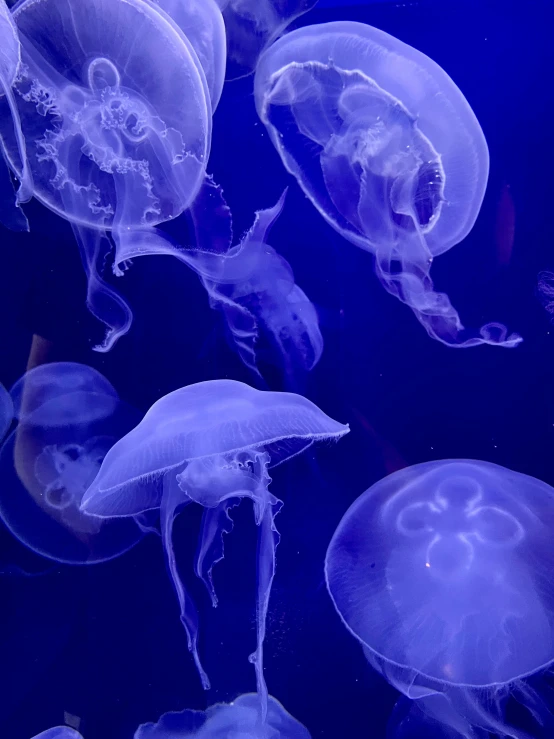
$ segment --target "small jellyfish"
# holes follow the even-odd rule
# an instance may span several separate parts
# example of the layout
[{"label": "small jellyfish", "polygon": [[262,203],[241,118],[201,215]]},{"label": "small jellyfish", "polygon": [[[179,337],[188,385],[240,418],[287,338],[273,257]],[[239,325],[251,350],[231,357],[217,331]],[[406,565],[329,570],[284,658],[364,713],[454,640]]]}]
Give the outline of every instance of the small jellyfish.
[{"label": "small jellyfish", "polygon": [[4,0],[0,0],[0,99],[5,95],[9,109],[9,116],[13,130],[15,149],[19,160],[20,185],[14,201],[13,189],[8,168],[4,158],[3,148],[0,141],[0,221],[11,230],[20,231],[29,231],[29,224],[19,205],[31,198],[33,186],[31,174],[28,165],[25,140],[23,135],[18,111],[12,88],[20,71],[21,57],[20,43],[15,25],[11,13]]},{"label": "small jellyfish", "polygon": [[317,0],[217,0],[225,22],[227,41],[228,67],[227,78],[234,79],[247,75],[254,71],[259,57],[263,50],[277,39],[295,19],[307,12],[316,4]]},{"label": "small jellyfish", "polygon": [[184,710],[180,712],[169,712],[163,715],[157,723],[149,723],[141,725],[134,734],[134,739],[185,739],[189,737],[197,739],[222,739],[231,737],[249,739],[310,739],[310,735],[306,728],[290,715],[282,705],[273,696],[268,696],[267,715],[262,720],[260,700],[258,694],[242,694],[229,704],[221,703],[213,705],[205,711]]},{"label": "small jellyfish", "polygon": [[12,422],[14,412],[12,398],[0,382],[0,440],[1,442]]},{"label": "small jellyfish", "polygon": [[225,77],[226,57],[226,42],[225,27],[222,15],[218,5],[215,0],[150,0],[153,4],[157,6],[173,20],[185,35],[192,45],[204,72],[210,96],[212,112],[216,110],[222,91]]},{"label": "small jellyfish", "polygon": [[83,739],[82,735],[79,732],[72,728],[67,726],[59,726],[47,730],[35,736],[33,739]]},{"label": "small jellyfish", "polygon": [[514,348],[522,339],[499,324],[486,324],[478,333],[466,331],[446,294],[435,292],[430,272],[434,258],[459,243],[471,230],[479,213],[488,180],[489,154],[483,131],[465,97],[444,70],[422,53],[378,29],[356,22],[337,22],[300,28],[281,38],[262,55],[256,71],[255,92],[257,110],[285,166],[326,221],[345,238],[374,255],[377,275],[387,291],[409,306],[431,337],[450,346],[464,347],[486,343]]},{"label": "small jellyfish", "polygon": [[258,365],[259,338],[262,334],[271,346],[268,356],[269,362],[282,364],[285,375],[290,384],[295,384],[299,376],[313,369],[320,360],[323,349],[323,341],[315,308],[305,293],[296,283],[289,263],[267,244],[267,235],[284,207],[286,190],[273,207],[256,213],[254,224],[238,245],[229,248],[232,238],[232,218],[220,189],[212,186],[208,194],[213,201],[205,212],[199,213],[196,203],[192,215],[200,249],[187,249],[174,244],[167,235],[153,229],[136,230],[118,234],[116,240],[115,271],[122,275],[119,265],[138,256],[152,254],[166,254],[175,256],[196,272],[208,294],[211,306],[221,312],[224,316],[232,343],[244,364],[263,382],[263,377]]},{"label": "small jellyfish", "polygon": [[[170,18],[143,0],[26,0],[15,7],[13,17],[21,43],[21,67],[13,86],[34,185],[33,194],[45,205],[71,222],[88,279],[87,305],[93,314],[107,326],[107,335],[97,350],[107,352],[130,327],[132,315],[127,305],[101,276],[111,245],[107,232],[160,223],[177,217],[190,206],[203,182],[211,140],[211,107],[205,74],[191,43]],[[16,143],[0,108],[0,132],[11,168],[21,177]]]},{"label": "small jellyfish", "polygon": [[112,386],[102,375],[91,368],[71,363],[54,363],[37,367],[29,372],[14,386],[19,423],[0,449],[0,517],[16,538],[33,551],[52,560],[73,564],[90,564],[111,559],[130,549],[142,538],[143,530],[134,520],[113,522],[86,515],[80,509],[82,497],[95,478],[109,449],[140,420],[140,415],[119,400]]},{"label": "small jellyfish", "polygon": [[179,510],[188,503],[196,502],[205,508],[195,570],[205,584],[215,607],[217,599],[212,580],[212,567],[223,558],[223,533],[232,530],[231,510],[244,496],[252,500],[258,532],[257,646],[249,660],[254,664],[264,720],[267,710],[267,690],[263,674],[263,646],[268,605],[275,568],[275,552],[279,539],[274,520],[283,503],[269,491],[269,467],[281,463],[304,450],[316,441],[338,439],[348,432],[349,428],[335,421],[304,397],[290,393],[262,392],[236,381],[218,380],[195,384],[168,394],[153,405],[140,424],[109,451],[94,482],[82,499],[82,510],[94,516],[107,517],[126,517],[159,508],[163,546],[181,609],[181,620],[187,633],[188,644],[205,689],[211,686],[198,655],[198,614],[179,576],[172,540],[173,522]]},{"label": "small jellyfish", "polygon": [[513,697],[529,710],[528,719],[549,727],[552,736],[552,718],[527,678],[545,671],[554,662],[554,588],[551,575],[554,565],[554,551],[551,545],[554,522],[554,489],[541,481],[491,463],[469,460],[447,460],[420,464],[398,471],[378,482],[355,501],[341,521],[328,548],[325,564],[327,586],[335,607],[348,630],[360,641],[370,664],[412,702],[410,712],[399,721],[394,735],[405,737],[460,736],[467,738],[495,736],[532,739],[526,731],[511,724],[506,707]]}]

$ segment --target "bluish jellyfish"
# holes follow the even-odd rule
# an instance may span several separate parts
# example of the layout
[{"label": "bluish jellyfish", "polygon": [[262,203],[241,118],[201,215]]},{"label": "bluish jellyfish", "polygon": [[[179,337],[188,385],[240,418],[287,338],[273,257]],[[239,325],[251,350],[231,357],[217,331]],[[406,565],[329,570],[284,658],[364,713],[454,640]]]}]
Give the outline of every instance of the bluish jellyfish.
[{"label": "bluish jellyfish", "polygon": [[306,728],[290,715],[282,705],[273,696],[268,696],[267,713],[264,721],[261,716],[260,697],[256,694],[242,694],[229,704],[221,703],[213,705],[205,711],[186,710],[179,712],[169,712],[163,715],[157,723],[149,723],[141,725],[134,734],[134,739],[184,739],[188,737],[199,739],[280,739],[310,739],[310,735]]},{"label": "bluish jellyfish", "polygon": [[224,21],[219,7],[215,0],[150,0],[153,4],[158,6],[163,12],[167,13],[182,31],[193,46],[205,75],[210,97],[212,111],[215,111],[220,98],[224,83],[226,62],[226,38]]},{"label": "bluish jellyfish", "polygon": [[63,427],[77,425],[89,424],[107,417],[113,413],[119,403],[117,392],[110,382],[99,372],[93,368],[79,363],[69,362],[56,362],[40,365],[26,372],[11,388],[10,394],[13,401],[15,417],[20,421],[36,426],[48,427],[57,426]]},{"label": "bluish jellyfish", "polygon": [[483,132],[465,97],[444,70],[422,53],[378,29],[356,22],[337,22],[300,28],[281,38],[262,55],[255,75],[256,108],[285,166],[326,221],[345,238],[374,255],[377,275],[386,289],[411,308],[430,336],[448,345],[467,347],[485,343],[514,348],[522,338],[508,333],[502,324],[486,324],[476,333],[466,331],[446,294],[435,292],[430,272],[434,258],[462,241],[476,223],[488,181],[489,153]]},{"label": "bluish jellyfish", "polygon": [[239,382],[228,380],[215,380],[184,387],[165,396],[153,405],[140,424],[109,451],[96,478],[82,500],[82,511],[100,517],[126,517],[159,508],[162,539],[168,566],[180,604],[182,622],[186,630],[189,646],[205,689],[211,687],[198,653],[198,616],[179,576],[172,540],[173,522],[179,510],[194,501],[205,508],[194,570],[206,585],[215,607],[217,599],[212,580],[212,567],[224,557],[222,533],[232,530],[230,511],[243,496],[252,499],[258,535],[257,646],[250,658],[255,667],[263,718],[267,712],[267,690],[263,674],[263,648],[267,610],[275,569],[275,552],[279,539],[274,520],[283,503],[269,491],[269,467],[281,463],[304,450],[316,441],[338,439],[349,431],[348,427],[333,420],[307,399],[295,394],[259,391]]},{"label": "bluish jellyfish", "polygon": [[13,407],[13,403],[11,397],[2,384],[0,382],[0,441],[3,439],[5,434],[12,422],[14,410]]},{"label": "bluish jellyfish", "polygon": [[28,222],[19,205],[32,197],[32,178],[28,166],[25,140],[22,133],[18,110],[12,89],[20,70],[21,58],[20,44],[17,31],[11,14],[4,0],[0,0],[0,99],[5,96],[9,109],[9,116],[13,130],[15,149],[19,160],[20,183],[15,199],[9,171],[4,160],[4,153],[0,143],[0,221],[9,228],[16,231],[29,231]]},{"label": "bluish jellyfish", "polygon": [[118,265],[143,255],[158,254],[174,255],[197,273],[208,294],[211,306],[223,314],[234,346],[242,361],[258,378],[263,380],[258,364],[259,337],[263,334],[272,346],[268,358],[280,362],[289,381],[294,382],[298,375],[312,370],[322,356],[323,341],[315,308],[304,292],[296,283],[289,263],[267,244],[268,233],[283,209],[285,192],[273,207],[256,213],[254,224],[238,245],[229,248],[232,237],[231,214],[219,189],[211,188],[211,196],[215,201],[206,213],[199,214],[197,207],[193,208],[193,219],[201,249],[186,249],[175,244],[164,234],[153,229],[136,230],[117,234],[116,241],[115,269],[118,274],[123,274]]},{"label": "bluish jellyfish", "polygon": [[505,708],[512,697],[529,710],[529,720],[548,725],[552,736],[552,719],[529,678],[546,670],[554,660],[554,604],[552,531],[554,526],[554,489],[541,481],[491,463],[469,460],[447,460],[420,464],[398,471],[378,482],[355,501],[340,522],[327,551],[325,569],[328,590],[345,627],[361,642],[369,662],[394,686],[413,701],[411,710],[395,729],[401,737],[461,736],[468,738],[495,736],[531,739],[531,735],[508,720]]},{"label": "bluish jellyfish", "polygon": [[52,560],[73,564],[90,564],[111,559],[130,549],[142,538],[143,530],[134,520],[106,521],[87,515],[80,510],[82,497],[96,476],[109,449],[140,420],[140,415],[120,401],[110,383],[93,369],[70,363],[54,363],[34,368],[16,384],[19,424],[0,449],[0,517],[15,537],[31,550]]},{"label": "bluish jellyfish", "polygon": [[[18,4],[13,13],[21,44],[21,69],[14,86],[36,198],[72,223],[89,281],[88,304],[92,313],[108,326],[107,336],[97,349],[106,352],[128,329],[132,320],[128,306],[102,278],[102,270],[111,245],[106,232],[160,223],[175,218],[191,205],[204,179],[211,138],[211,106],[205,74],[194,48],[176,24],[157,8],[141,0],[27,0]],[[13,134],[0,124],[10,166],[20,176]]]},{"label": "bluish jellyfish", "polygon": [[59,726],[47,730],[35,736],[34,739],[83,739],[82,735],[79,732],[72,728],[67,726]]},{"label": "bluish jellyfish", "polygon": [[263,50],[277,39],[295,19],[307,12],[316,4],[317,0],[217,0],[223,14],[227,34],[228,78],[233,79],[247,75],[254,71],[259,57]]}]

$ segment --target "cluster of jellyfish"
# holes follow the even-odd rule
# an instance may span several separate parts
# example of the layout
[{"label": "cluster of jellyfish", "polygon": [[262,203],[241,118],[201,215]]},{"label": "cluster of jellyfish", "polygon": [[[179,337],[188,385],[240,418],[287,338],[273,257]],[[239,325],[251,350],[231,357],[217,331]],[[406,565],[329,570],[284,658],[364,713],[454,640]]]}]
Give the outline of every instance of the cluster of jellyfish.
[{"label": "cluster of jellyfish", "polygon": [[[42,364],[29,369],[8,392],[0,386],[0,518],[18,540],[41,556],[70,565],[89,566],[121,556],[148,535],[159,535],[190,652],[205,690],[212,684],[200,657],[201,626],[197,608],[186,589],[174,550],[173,523],[188,505],[204,508],[194,569],[214,607],[218,602],[211,571],[224,557],[224,535],[233,530],[232,510],[243,497],[251,500],[257,532],[256,649],[250,656],[256,690],[200,711],[169,712],[137,728],[134,739],[228,738],[309,739],[310,733],[268,691],[263,661],[265,632],[279,540],[276,518],[284,505],[271,486],[270,470],[321,441],[340,440],[350,429],[298,393],[271,391],[259,367],[259,336],[269,339],[290,388],[319,362],[325,347],[316,309],[295,280],[290,264],[268,243],[270,229],[285,206],[285,196],[254,214],[252,227],[235,243],[230,208],[208,170],[213,119],[225,81],[252,74],[256,109],[285,167],[314,207],[343,240],[370,252],[383,287],[410,308],[430,337],[454,348],[489,344],[513,349],[522,340],[498,322],[467,330],[447,295],[435,291],[430,272],[434,259],[465,239],[478,217],[487,184],[489,159],[484,133],[465,97],[445,71],[421,52],[369,25],[345,21],[286,30],[315,4],[306,0],[22,0],[10,8],[0,0],[0,220],[9,230],[30,230],[24,206],[33,197],[71,224],[88,281],[87,306],[107,330],[97,352],[107,352],[128,333],[134,314],[112,285],[141,255],[172,255],[198,274],[212,307],[223,314],[232,346],[251,373],[251,385],[225,378],[179,388],[155,402],[144,416],[121,400],[113,385],[95,369],[72,362]],[[536,730],[552,731],[552,720],[534,680],[554,661],[553,525],[554,491],[544,482],[483,461],[452,459],[407,467],[376,483],[347,510],[330,543],[324,564],[327,589],[343,624],[360,643],[370,665],[403,695],[390,721],[393,737],[529,738],[534,735],[507,718],[510,701],[523,703]],[[35,739],[82,739],[77,727],[62,726],[46,730]],[[170,236],[162,226],[172,220],[180,227]]]}]

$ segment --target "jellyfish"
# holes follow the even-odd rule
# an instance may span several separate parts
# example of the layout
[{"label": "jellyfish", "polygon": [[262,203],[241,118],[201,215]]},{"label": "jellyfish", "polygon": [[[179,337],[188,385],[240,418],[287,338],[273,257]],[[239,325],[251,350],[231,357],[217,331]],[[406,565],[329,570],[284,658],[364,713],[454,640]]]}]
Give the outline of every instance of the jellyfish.
[{"label": "jellyfish", "polygon": [[2,440],[11,424],[13,417],[13,403],[11,397],[2,384],[0,382],[0,441]]},{"label": "jellyfish", "polygon": [[221,95],[224,83],[226,62],[226,38],[224,21],[219,7],[215,0],[150,0],[173,20],[185,35],[192,45],[204,72],[210,97],[212,111],[215,111]]},{"label": "jellyfish", "polygon": [[258,694],[244,694],[239,696],[230,704],[221,703],[213,705],[205,711],[185,710],[178,712],[169,712],[163,715],[157,723],[142,724],[135,733],[134,739],[185,739],[190,736],[199,739],[213,739],[227,737],[242,737],[250,739],[310,739],[310,735],[306,728],[288,713],[281,703],[271,696],[268,696],[267,717],[262,721],[260,701]]},{"label": "jellyfish", "polygon": [[317,0],[217,0],[224,18],[227,36],[228,78],[235,79],[249,74],[254,71],[259,57],[263,50],[277,39],[295,19],[309,11],[316,4]]},{"label": "jellyfish", "polygon": [[17,31],[10,12],[4,0],[0,0],[0,98],[6,96],[15,142],[15,147],[19,161],[20,183],[14,202],[13,197],[13,189],[8,168],[4,159],[4,152],[0,150],[0,221],[11,230],[20,231],[29,231],[29,225],[20,205],[30,199],[32,195],[32,179],[29,169],[27,158],[25,141],[22,133],[19,115],[12,89],[20,70],[21,57],[20,44]]},{"label": "jellyfish", "polygon": [[[21,67],[14,86],[22,132],[29,145],[28,160],[34,184],[33,194],[48,207],[72,223],[89,283],[88,305],[92,313],[107,326],[106,338],[96,349],[107,352],[132,324],[129,308],[101,276],[111,245],[108,232],[172,220],[191,205],[204,179],[211,138],[211,107],[205,73],[191,43],[170,18],[148,3],[138,0],[28,0],[19,3],[12,14],[21,42]],[[10,166],[18,177],[20,173],[13,138],[5,125],[0,128]]]},{"label": "jellyfish", "polygon": [[326,554],[325,573],[328,590],[345,627],[360,642],[371,665],[412,702],[408,714],[397,722],[395,737],[461,736],[467,739],[494,736],[530,739],[533,735],[511,722],[507,708],[510,700],[518,700],[529,712],[528,720],[547,725],[552,736],[552,718],[531,678],[544,672],[554,661],[554,591],[551,574],[554,563],[551,532],[554,524],[554,489],[541,481],[484,461],[454,459],[420,464],[398,471],[375,484],[353,503],[338,526]]},{"label": "jellyfish", "polygon": [[199,213],[196,204],[191,213],[201,248],[187,249],[173,243],[165,233],[151,229],[129,231],[116,237],[115,269],[117,274],[123,274],[119,265],[142,255],[157,254],[174,255],[197,273],[209,297],[211,306],[224,316],[232,344],[243,362],[260,381],[265,382],[258,365],[258,342],[262,333],[272,346],[268,358],[283,364],[284,374],[291,384],[295,383],[299,376],[311,371],[320,360],[323,349],[323,341],[315,308],[305,293],[296,283],[290,264],[267,243],[268,233],[284,207],[286,190],[273,207],[256,213],[254,224],[238,245],[229,248],[232,238],[232,225],[231,214],[218,187],[212,187],[211,196],[214,201],[206,212]]},{"label": "jellyfish", "polygon": [[274,521],[283,503],[269,491],[269,469],[304,450],[316,441],[338,439],[349,431],[348,427],[335,421],[304,397],[290,393],[262,392],[236,381],[218,380],[198,383],[170,393],[155,403],[138,426],[109,450],[95,480],[82,499],[82,510],[91,515],[107,518],[131,516],[159,508],[162,539],[168,566],[178,598],[189,647],[205,689],[211,687],[198,652],[198,618],[196,608],[186,593],[179,575],[172,542],[173,523],[179,509],[195,501],[205,508],[195,567],[196,573],[206,585],[213,605],[218,605],[212,578],[213,565],[223,558],[223,533],[232,530],[231,510],[243,496],[252,500],[258,533],[257,646],[249,661],[254,664],[264,721],[268,710],[268,695],[263,673],[263,648],[267,610],[275,568],[275,551],[280,538]]},{"label": "jellyfish", "polygon": [[34,739],[83,739],[82,735],[79,732],[72,728],[67,726],[59,726],[47,730],[35,736]]},{"label": "jellyfish", "polygon": [[96,476],[109,449],[141,419],[138,413],[119,400],[113,387],[102,375],[91,368],[72,363],[53,363],[34,368],[15,384],[13,391],[19,423],[0,449],[0,517],[15,537],[31,550],[54,561],[72,564],[90,564],[112,559],[129,550],[142,538],[143,528],[134,520],[106,521],[84,514],[80,509],[82,497]]},{"label": "jellyfish", "polygon": [[497,322],[484,325],[479,332],[466,331],[446,294],[435,292],[430,272],[434,258],[459,243],[471,231],[480,210],[488,179],[489,157],[485,136],[469,104],[450,77],[426,55],[379,30],[358,22],[337,22],[300,28],[281,38],[262,55],[255,75],[256,108],[283,162],[320,214],[341,236],[374,255],[376,272],[386,290],[410,307],[430,336],[449,346],[466,347],[487,343],[514,348],[522,339]]}]

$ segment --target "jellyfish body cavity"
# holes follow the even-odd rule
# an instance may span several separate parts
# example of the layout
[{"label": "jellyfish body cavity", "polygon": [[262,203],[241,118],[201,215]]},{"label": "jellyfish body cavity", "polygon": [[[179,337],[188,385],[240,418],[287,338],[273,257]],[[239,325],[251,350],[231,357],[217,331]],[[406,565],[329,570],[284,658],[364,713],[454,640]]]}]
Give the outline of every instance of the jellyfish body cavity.
[{"label": "jellyfish body cavity", "polygon": [[300,28],[277,41],[262,56],[256,72],[255,91],[257,110],[284,164],[322,216],[341,236],[374,254],[377,275],[387,290],[409,306],[431,337],[451,346],[470,346],[486,343],[512,347],[522,340],[499,324],[487,324],[477,333],[466,332],[447,295],[435,292],[429,272],[434,258],[457,244],[470,232],[479,214],[488,179],[489,156],[484,134],[468,102],[445,71],[425,55],[384,32],[361,23],[337,22]]},{"label": "jellyfish body cavity", "polygon": [[509,724],[504,708],[510,693],[526,706],[534,720],[541,723],[551,720],[538,695],[525,678],[545,670],[554,660],[554,591],[546,575],[553,563],[548,531],[554,520],[554,490],[543,482],[490,463],[470,460],[448,460],[421,464],[396,472],[373,486],[355,501],[340,523],[329,546],[325,564],[326,581],[331,598],[347,629],[359,640],[370,663],[415,704],[400,736],[413,736],[406,727],[412,723],[420,732],[438,720],[440,737],[447,727],[466,737],[485,736],[487,731],[506,737],[529,737]]},{"label": "jellyfish body cavity", "polygon": [[89,564],[111,559],[133,547],[142,537],[141,529],[132,520],[116,522],[105,521],[85,514],[80,510],[83,495],[98,473],[105,455],[115,442],[140,420],[138,413],[120,401],[110,383],[92,368],[70,363],[54,363],[34,368],[15,385],[19,423],[0,449],[0,517],[15,537],[30,549],[55,561],[77,564]]},{"label": "jellyfish body cavity", "polygon": [[240,737],[246,739],[310,739],[310,734],[304,726],[289,714],[279,701],[269,695],[266,718],[262,720],[260,700],[258,694],[242,694],[229,704],[221,703],[210,706],[205,712],[190,710],[166,713],[155,723],[142,724],[136,731],[133,739],[184,739],[188,737],[199,739],[214,739],[226,737]]},{"label": "jellyfish body cavity", "polygon": [[253,503],[258,536],[257,647],[250,659],[255,666],[258,692],[265,718],[268,696],[263,675],[263,645],[268,602],[275,569],[275,552],[279,539],[274,520],[283,503],[269,491],[269,467],[281,463],[318,440],[339,439],[349,428],[333,420],[307,399],[295,394],[257,391],[241,382],[218,380],[199,383],[173,392],[156,402],[139,425],[108,452],[98,475],[82,500],[82,510],[94,516],[109,517],[132,516],[151,509],[160,508],[162,540],[169,568],[181,608],[181,620],[186,629],[189,646],[205,688],[210,685],[198,653],[198,614],[180,579],[172,541],[173,522],[179,508],[194,501],[205,507],[195,569],[206,585],[213,604],[218,604],[212,578],[212,567],[223,558],[223,533],[232,529],[231,509],[241,498],[248,497]]},{"label": "jellyfish body cavity", "polygon": [[[178,216],[193,201],[204,176],[211,135],[211,111],[204,72],[187,37],[156,8],[139,0],[31,0],[18,4],[13,16],[21,41],[21,69],[14,86],[24,137],[33,143],[29,156],[35,195],[49,207],[77,225],[101,229],[122,228],[161,222]],[[9,135],[6,150],[13,168],[18,171]],[[52,44],[51,39],[64,39],[64,44]]]}]

